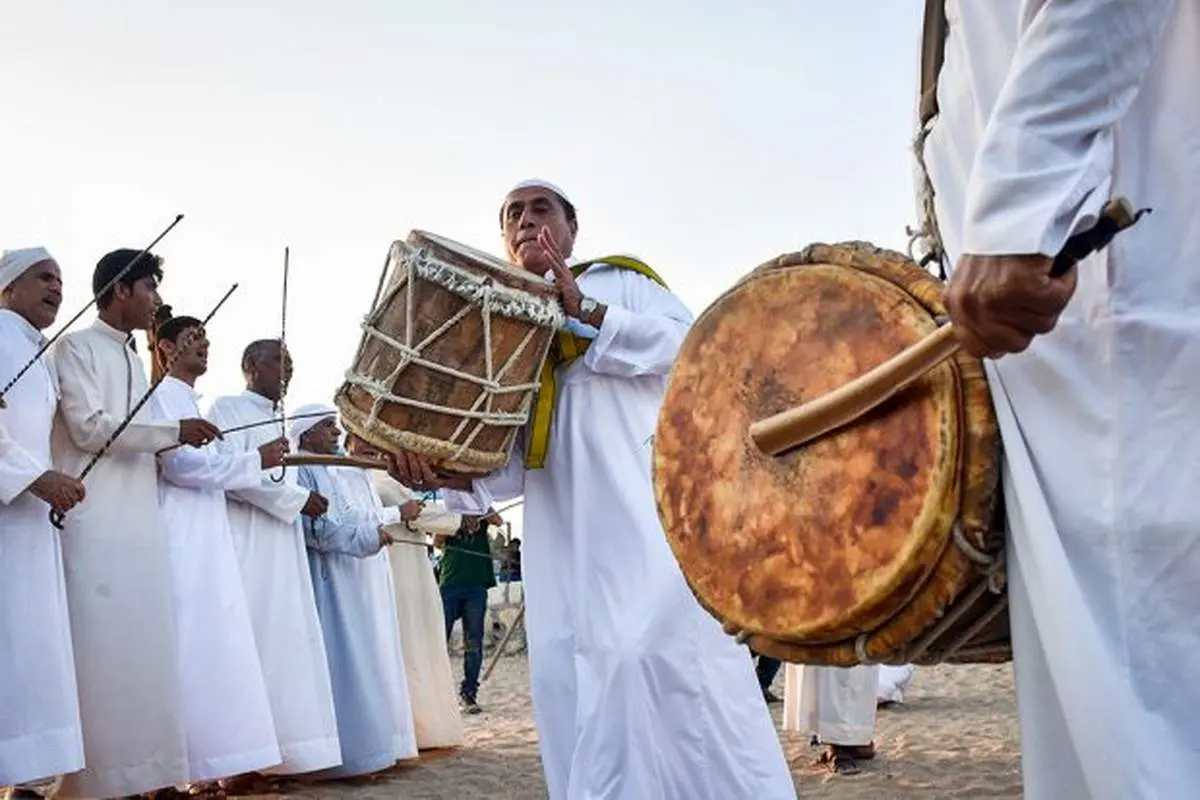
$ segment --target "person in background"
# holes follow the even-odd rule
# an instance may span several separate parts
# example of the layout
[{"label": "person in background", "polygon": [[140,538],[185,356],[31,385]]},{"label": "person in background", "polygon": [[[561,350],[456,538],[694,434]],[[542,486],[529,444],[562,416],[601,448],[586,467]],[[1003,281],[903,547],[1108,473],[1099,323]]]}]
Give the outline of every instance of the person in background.
[{"label": "person in background", "polygon": [[502,526],[502,519],[494,512],[482,517],[464,515],[461,526],[452,537],[442,536],[435,537],[435,547],[445,548],[442,558],[439,582],[444,610],[446,641],[450,639],[455,622],[462,619],[464,648],[464,677],[459,689],[459,696],[463,709],[469,714],[477,714],[481,711],[477,698],[483,655],[483,642],[488,590],[496,584],[487,525]]}]

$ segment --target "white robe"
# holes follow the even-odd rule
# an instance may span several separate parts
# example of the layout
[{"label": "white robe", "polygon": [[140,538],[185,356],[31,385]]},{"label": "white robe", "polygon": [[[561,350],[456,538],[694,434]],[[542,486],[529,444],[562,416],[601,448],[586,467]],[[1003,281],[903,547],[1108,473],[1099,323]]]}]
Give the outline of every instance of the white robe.
[{"label": "white robe", "polygon": [[1053,333],[1037,338],[1026,352],[987,365],[1005,448],[1004,494],[1008,512],[1009,590],[1026,798],[1171,798],[1196,796],[1195,776],[1200,770],[1200,630],[1200,500],[1193,490],[1200,477],[1200,430],[1194,412],[1200,386],[1200,230],[1195,221],[1200,195],[1200,3],[1165,0],[991,1],[948,4],[952,29],[939,90],[941,113],[925,149],[938,202],[938,222],[952,263],[963,253],[1053,252],[1110,197],[1120,195],[1155,211],[1078,268],[1078,289]]},{"label": "white robe", "polygon": [[[255,450],[230,456],[211,445],[200,449],[182,447],[160,455],[159,499],[173,575],[175,619],[178,633],[177,658],[179,663],[190,780],[198,782],[234,776],[279,764],[281,759],[226,510],[225,491],[258,487],[261,477],[261,458]],[[177,420],[201,416],[193,387],[168,375],[152,397],[156,419]]]},{"label": "white robe", "polygon": [[[0,787],[72,772],[84,766],[83,747],[59,532],[49,523],[49,506],[27,490],[51,465],[51,430],[57,404],[57,385],[47,360],[43,358],[23,376],[6,397],[8,407],[0,410]],[[8,310],[0,310],[0,387],[6,384],[37,353],[45,338],[22,317]]]},{"label": "white robe", "polygon": [[[310,493],[296,484],[296,469],[287,469],[284,483],[275,484],[264,471],[258,487],[227,492],[229,520],[283,763],[267,772],[275,774],[296,774],[333,767],[341,763],[330,679],[323,639],[317,616],[300,515]],[[207,417],[222,429],[272,419],[272,401],[248,391],[240,395],[215,399]],[[266,425],[225,435],[218,449],[232,454],[249,452],[281,436],[278,426]]]},{"label": "white robe", "polygon": [[[64,797],[105,797],[134,794],[183,783],[188,778],[176,653],[170,564],[158,504],[155,452],[178,442],[178,422],[154,422],[147,403],[86,479],[87,498],[67,514],[62,539],[86,759],[85,770],[66,777],[61,792]],[[144,368],[127,335],[98,320],[91,327],[65,335],[55,346],[54,359],[62,395],[53,436],[54,461],[61,471],[77,476],[149,388]]]},{"label": "white robe", "polygon": [[582,292],[608,305],[606,320],[585,356],[558,373],[559,386],[545,469],[525,471],[520,440],[507,468],[475,483],[473,494],[445,492],[449,509],[476,513],[499,501],[525,495],[523,571],[533,701],[545,774],[552,800],[651,798],[658,800],[713,800],[794,798],[795,789],[747,650],[722,632],[720,624],[697,604],[672,554],[657,516],[651,481],[651,443],[668,371],[693,318],[675,296],[639,274],[606,266],[590,268],[579,280]]},{"label": "white robe", "polygon": [[[418,755],[401,642],[396,622],[396,597],[387,550],[379,547],[378,527],[399,520],[397,508],[383,508],[364,469],[304,467],[299,477],[302,482],[328,477],[330,508],[324,520],[313,525],[319,536],[308,536],[310,566],[329,659],[344,765],[334,772],[338,774],[365,774]],[[343,548],[347,538],[366,533],[374,552],[354,552]],[[369,747],[371,742],[382,743],[390,730],[390,749]],[[344,526],[341,536],[333,532],[340,526],[325,523],[332,520]]]},{"label": "white robe", "polygon": [[785,665],[785,693],[782,730],[816,735],[821,743],[846,746],[864,746],[872,743],[875,729],[880,670],[878,665],[841,668],[805,666],[790,663]]},{"label": "white robe", "polygon": [[[389,546],[388,552],[396,595],[397,621],[418,749],[458,747],[464,743],[464,728],[457,700],[457,693],[445,637],[444,611],[432,564],[425,547],[400,543]],[[439,504],[429,503],[413,523],[414,530],[403,522],[388,526],[388,531],[394,538],[425,542],[427,533],[453,533],[458,527],[461,516],[447,511]],[[386,506],[397,507],[416,496],[381,470],[371,474],[380,501]]]}]

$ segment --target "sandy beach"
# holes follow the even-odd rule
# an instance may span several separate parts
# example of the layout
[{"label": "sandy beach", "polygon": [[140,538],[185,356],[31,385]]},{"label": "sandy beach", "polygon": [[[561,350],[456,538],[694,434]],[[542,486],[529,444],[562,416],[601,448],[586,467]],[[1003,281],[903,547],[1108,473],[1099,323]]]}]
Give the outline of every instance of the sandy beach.
[{"label": "sandy beach", "polygon": [[[1004,798],[1021,796],[1018,737],[1010,666],[919,667],[908,690],[904,706],[880,710],[877,737],[878,756],[856,776],[833,776],[815,762],[821,751],[798,734],[780,734],[800,794],[806,798],[843,798],[847,800],[884,800],[888,798]],[[466,717],[467,745],[459,750],[425,753],[419,760],[370,779],[286,787],[286,795],[260,795],[256,797],[448,799],[531,800],[546,798],[528,689],[528,668],[525,654],[505,655],[478,696],[484,713]],[[778,725],[782,705],[770,707]],[[783,696],[783,671],[774,690]],[[456,657],[456,672],[462,661]]]}]

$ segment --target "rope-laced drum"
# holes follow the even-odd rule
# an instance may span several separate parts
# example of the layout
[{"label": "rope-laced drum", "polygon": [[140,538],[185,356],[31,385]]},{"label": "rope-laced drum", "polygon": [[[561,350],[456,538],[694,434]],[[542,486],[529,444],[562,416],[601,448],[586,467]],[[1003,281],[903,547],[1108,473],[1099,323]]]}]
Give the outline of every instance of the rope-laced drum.
[{"label": "rope-laced drum", "polygon": [[441,471],[471,474],[487,473],[506,464],[516,432],[527,423],[540,371],[557,331],[566,324],[556,290],[550,282],[480,251],[427,232],[413,231],[406,240],[393,242],[371,311],[362,324],[364,333],[353,365],[334,399],[345,426],[352,433],[388,453],[406,450],[425,455]]},{"label": "rope-laced drum", "polygon": [[654,480],[659,511],[669,542],[698,601],[757,652],[794,662],[838,666],[872,663],[1004,662],[1010,658],[999,490],[1000,439],[981,362],[960,351],[857,422],[778,456],[766,455],[749,435],[750,424],[833,391],[935,331],[945,313],[940,282],[905,256],[861,243],[813,246],[762,265],[708,308],[691,328],[671,374],[655,437]]}]

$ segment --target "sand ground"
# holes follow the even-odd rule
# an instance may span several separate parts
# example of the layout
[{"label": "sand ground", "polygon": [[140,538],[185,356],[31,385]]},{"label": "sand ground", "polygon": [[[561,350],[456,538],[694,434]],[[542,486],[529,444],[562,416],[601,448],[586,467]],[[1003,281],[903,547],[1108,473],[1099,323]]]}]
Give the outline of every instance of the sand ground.
[{"label": "sand ground", "polygon": [[[1010,666],[954,666],[917,669],[902,707],[880,710],[877,723],[877,759],[863,763],[863,772],[853,776],[833,776],[814,763],[821,752],[796,733],[779,734],[801,796],[808,798],[843,798],[847,800],[886,800],[890,798],[1003,798],[1021,796],[1018,737]],[[415,763],[399,766],[373,779],[287,787],[286,797],[430,800],[439,799],[539,800],[546,798],[529,695],[527,662],[524,654],[506,655],[478,695],[485,713],[466,717],[467,743],[460,750],[424,753]],[[771,706],[778,727],[782,705]],[[783,696],[783,671],[774,690]]]}]

